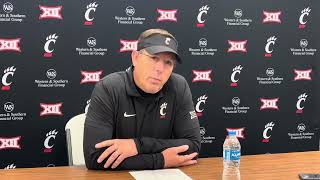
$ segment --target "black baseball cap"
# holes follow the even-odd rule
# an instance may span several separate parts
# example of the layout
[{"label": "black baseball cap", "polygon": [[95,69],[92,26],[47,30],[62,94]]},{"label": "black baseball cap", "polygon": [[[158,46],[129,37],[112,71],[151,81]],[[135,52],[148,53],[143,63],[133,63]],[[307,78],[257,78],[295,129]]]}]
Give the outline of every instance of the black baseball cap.
[{"label": "black baseball cap", "polygon": [[138,46],[137,49],[138,51],[142,49],[146,50],[148,53],[153,54],[164,52],[170,52],[175,54],[176,56],[176,60],[181,64],[182,62],[180,57],[177,51],[178,47],[178,43],[175,38],[174,38],[160,34],[155,34],[144,38],[140,38],[138,42]]}]

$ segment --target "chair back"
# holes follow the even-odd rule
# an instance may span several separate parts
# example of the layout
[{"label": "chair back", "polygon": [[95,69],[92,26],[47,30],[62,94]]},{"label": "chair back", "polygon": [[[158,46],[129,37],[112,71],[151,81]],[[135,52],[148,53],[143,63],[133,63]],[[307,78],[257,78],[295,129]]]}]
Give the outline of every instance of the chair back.
[{"label": "chair back", "polygon": [[83,146],[83,140],[84,124],[86,116],[86,114],[85,113],[74,116],[67,123],[65,127],[66,134],[66,138],[68,153],[68,161],[70,166],[75,165],[84,165],[85,163],[84,159]]}]

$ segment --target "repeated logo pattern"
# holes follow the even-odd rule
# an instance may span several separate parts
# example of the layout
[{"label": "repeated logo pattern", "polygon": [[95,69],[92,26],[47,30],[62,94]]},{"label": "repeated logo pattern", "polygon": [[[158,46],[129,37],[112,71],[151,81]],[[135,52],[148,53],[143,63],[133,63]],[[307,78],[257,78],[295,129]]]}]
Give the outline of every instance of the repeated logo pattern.
[{"label": "repeated logo pattern", "polygon": [[[1,3],[0,16],[1,27],[5,30],[0,35],[0,78],[1,82],[0,119],[0,150],[10,153],[10,157],[3,157],[3,169],[13,169],[20,166],[21,159],[17,159],[15,154],[23,151],[38,150],[39,155],[52,159],[41,164],[61,165],[60,153],[66,149],[62,139],[65,123],[73,116],[90,111],[91,92],[97,82],[110,73],[127,69],[131,64],[131,52],[137,51],[139,32],[149,28],[165,28],[179,40],[179,53],[183,60],[183,65],[177,64],[176,72],[184,76],[190,87],[193,99],[193,107],[187,110],[185,116],[194,121],[199,121],[202,149],[200,156],[220,156],[221,142],[230,131],[234,131],[243,145],[250,144],[244,150],[253,153],[269,152],[274,153],[279,152],[274,144],[284,144],[286,152],[300,150],[286,145],[294,143],[306,144],[305,150],[309,150],[316,146],[315,126],[312,121],[316,115],[315,108],[320,101],[315,94],[319,86],[319,36],[313,33],[320,28],[319,19],[313,14],[319,11],[320,6],[296,5],[288,1],[288,7],[269,8],[257,3],[257,9],[253,10],[248,7],[223,6],[213,2],[204,3],[198,2],[165,5],[151,2],[143,7],[138,2],[108,2],[101,1],[75,2],[60,2],[56,1],[33,4],[33,13],[17,2],[8,0]],[[166,121],[173,105],[162,101],[159,106],[159,120]],[[128,119],[136,114],[129,112],[123,112]],[[26,162],[31,162],[36,157],[26,157]],[[169,46],[173,38],[167,38],[165,43]],[[16,124],[9,126],[8,121]],[[34,142],[30,144],[30,135]]]}]

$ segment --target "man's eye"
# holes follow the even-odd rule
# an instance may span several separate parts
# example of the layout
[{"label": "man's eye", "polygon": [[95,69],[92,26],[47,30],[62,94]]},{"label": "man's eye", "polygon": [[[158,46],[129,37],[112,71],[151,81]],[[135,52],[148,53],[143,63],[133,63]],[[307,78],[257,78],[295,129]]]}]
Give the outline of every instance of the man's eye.
[{"label": "man's eye", "polygon": [[156,56],[152,56],[152,58],[151,56],[152,60],[156,61],[157,62],[158,62],[160,58]]},{"label": "man's eye", "polygon": [[171,60],[167,60],[166,63],[166,64],[171,66],[172,64],[173,66],[173,62]]}]

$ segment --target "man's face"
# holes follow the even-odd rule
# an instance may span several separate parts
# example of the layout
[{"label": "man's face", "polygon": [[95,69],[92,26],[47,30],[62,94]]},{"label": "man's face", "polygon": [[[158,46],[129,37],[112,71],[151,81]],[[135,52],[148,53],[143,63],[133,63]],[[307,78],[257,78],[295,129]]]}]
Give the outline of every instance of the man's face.
[{"label": "man's face", "polygon": [[169,78],[172,72],[176,62],[176,58],[174,54],[170,52],[165,52],[159,53],[152,55],[148,53],[148,52],[144,50],[138,51],[132,51],[132,60],[134,67],[133,74],[134,80],[137,86],[145,92],[148,93],[154,94],[160,91]]}]

